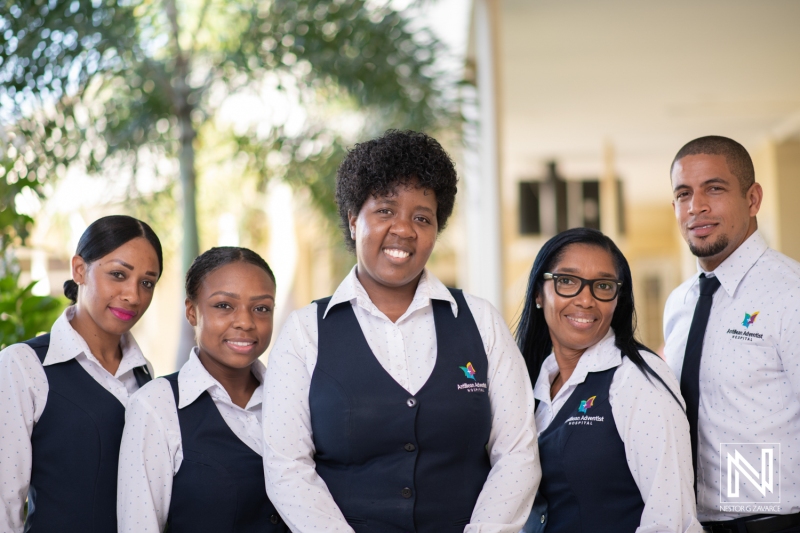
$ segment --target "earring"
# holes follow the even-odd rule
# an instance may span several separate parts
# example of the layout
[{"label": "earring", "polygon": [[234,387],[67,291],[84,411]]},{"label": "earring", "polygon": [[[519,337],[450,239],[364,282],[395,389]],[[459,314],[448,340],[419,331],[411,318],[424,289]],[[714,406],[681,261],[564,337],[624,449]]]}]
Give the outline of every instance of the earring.
[{"label": "earring", "polygon": [[542,308],[541,304],[537,303],[536,302],[536,307],[537,309],[541,309]]}]

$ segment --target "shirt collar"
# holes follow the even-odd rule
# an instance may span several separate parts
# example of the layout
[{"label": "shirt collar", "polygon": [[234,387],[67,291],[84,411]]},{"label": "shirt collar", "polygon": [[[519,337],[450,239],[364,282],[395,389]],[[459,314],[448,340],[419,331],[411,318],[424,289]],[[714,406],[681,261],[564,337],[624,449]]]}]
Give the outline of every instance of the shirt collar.
[{"label": "shirt collar", "polygon": [[705,272],[697,261],[697,271],[684,296],[684,301],[691,291],[698,287],[700,274],[704,274],[718,277],[721,285],[729,297],[733,297],[738,286],[746,274],[769,247],[758,229],[735,250],[712,272]]},{"label": "shirt collar", "polygon": [[[74,318],[77,308],[73,305],[66,308],[55,322],[51,329],[50,344],[42,366],[47,366],[65,362],[75,358],[82,354],[89,360],[103,367],[90,350],[88,345],[81,335],[73,328],[69,321]],[[116,373],[116,377],[120,376],[134,368],[141,366],[145,366],[147,362],[133,336],[129,332],[122,335],[120,342],[122,354],[122,360]]]},{"label": "shirt collar", "polygon": [[[418,310],[429,305],[431,300],[441,300],[449,302],[454,316],[458,316],[458,307],[455,299],[445,285],[426,268],[420,278],[412,303],[404,314],[396,322],[401,322],[408,316]],[[357,264],[351,270],[333,294],[323,315],[323,320],[334,306],[344,302],[354,303],[373,315],[385,318],[385,314],[380,311],[370,299],[365,289],[357,278]]]},{"label": "shirt collar", "polygon": [[[590,372],[598,372],[619,366],[623,360],[621,354],[615,343],[615,335],[613,329],[609,329],[608,333],[597,343],[586,350],[581,356],[571,376],[563,386],[561,390],[566,390],[573,386],[583,383]],[[552,382],[559,370],[554,354],[552,352],[544,361],[534,388],[534,397],[549,404],[551,403],[550,391]]]},{"label": "shirt collar", "polygon": [[[228,393],[217,380],[210,375],[197,356],[198,347],[192,347],[188,360],[181,369],[178,376],[179,400],[178,408],[181,409],[193,403],[202,393],[207,391],[211,394],[221,396],[232,404]],[[260,384],[247,404],[246,409],[262,404],[262,395],[261,391],[265,377],[266,367],[257,359],[251,367],[251,371]]]}]

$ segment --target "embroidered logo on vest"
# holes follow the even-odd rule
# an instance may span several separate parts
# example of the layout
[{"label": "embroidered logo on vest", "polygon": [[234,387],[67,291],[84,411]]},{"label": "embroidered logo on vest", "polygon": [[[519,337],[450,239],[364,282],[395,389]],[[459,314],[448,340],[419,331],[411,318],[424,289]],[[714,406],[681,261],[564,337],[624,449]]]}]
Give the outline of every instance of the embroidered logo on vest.
[{"label": "embroidered logo on vest", "polygon": [[457,385],[457,391],[465,390],[468,392],[478,392],[485,393],[487,389],[487,383],[483,382],[477,382],[475,377],[476,371],[472,363],[468,362],[466,366],[459,366],[460,370],[463,371],[464,375],[467,379],[472,380],[472,382],[465,382]]},{"label": "embroidered logo on vest", "polygon": [[468,362],[466,366],[463,366],[459,367],[464,373],[466,378],[470,379],[475,380],[475,376],[474,378],[476,372],[471,362]]},{"label": "embroidered logo on vest", "polygon": [[582,413],[586,413],[589,408],[593,407],[594,400],[596,399],[596,396],[592,396],[586,400],[581,401],[578,411]]}]

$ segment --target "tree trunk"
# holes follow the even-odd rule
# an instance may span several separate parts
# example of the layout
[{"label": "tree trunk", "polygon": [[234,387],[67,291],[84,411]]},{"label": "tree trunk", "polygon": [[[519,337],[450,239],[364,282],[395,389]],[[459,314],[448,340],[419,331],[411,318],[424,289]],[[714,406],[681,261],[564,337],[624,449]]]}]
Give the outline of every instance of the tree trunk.
[{"label": "tree trunk", "polygon": [[[196,132],[192,123],[192,113],[193,107],[189,100],[191,88],[187,82],[190,70],[191,59],[180,47],[180,31],[176,0],[166,0],[164,5],[171,28],[175,57],[175,68],[172,86],[173,106],[180,132],[180,150],[179,159],[182,194],[183,228],[182,251],[182,268],[181,273],[183,277],[199,253],[199,242],[196,207],[196,187],[195,156],[193,142],[196,136]],[[181,313],[179,330],[180,334],[176,359],[176,369],[180,368],[188,359],[189,351],[195,344],[193,328],[188,324],[183,312]]]},{"label": "tree trunk", "polygon": [[[193,142],[196,135],[190,117],[191,109],[187,107],[179,116],[181,136],[181,145],[179,161],[182,192],[183,224],[182,257],[182,275],[184,276],[194,260],[199,254],[199,235],[197,222],[195,156]],[[190,350],[195,344],[194,331],[181,311],[178,350],[176,357],[176,369],[180,368],[188,359]]]}]

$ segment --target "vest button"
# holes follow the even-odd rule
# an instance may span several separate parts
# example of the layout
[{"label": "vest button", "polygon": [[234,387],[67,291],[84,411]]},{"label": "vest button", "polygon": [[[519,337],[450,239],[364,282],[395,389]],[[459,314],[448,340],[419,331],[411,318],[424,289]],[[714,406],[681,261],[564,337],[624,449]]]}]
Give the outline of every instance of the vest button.
[{"label": "vest button", "polygon": [[404,498],[411,498],[412,494],[412,490],[409,488],[407,487],[402,489],[401,493]]},{"label": "vest button", "polygon": [[272,514],[269,519],[271,524],[278,524],[280,520],[279,516],[275,514]]},{"label": "vest button", "polygon": [[543,525],[546,519],[546,516],[543,514],[540,519],[540,520]]},{"label": "vest button", "polygon": [[404,449],[409,452],[411,452],[415,450],[415,445],[412,444],[412,443],[408,443],[404,445]]},{"label": "vest button", "polygon": [[413,398],[409,398],[406,403],[407,403],[408,407],[412,408],[416,406],[417,402],[417,400],[416,399],[412,397]]}]

